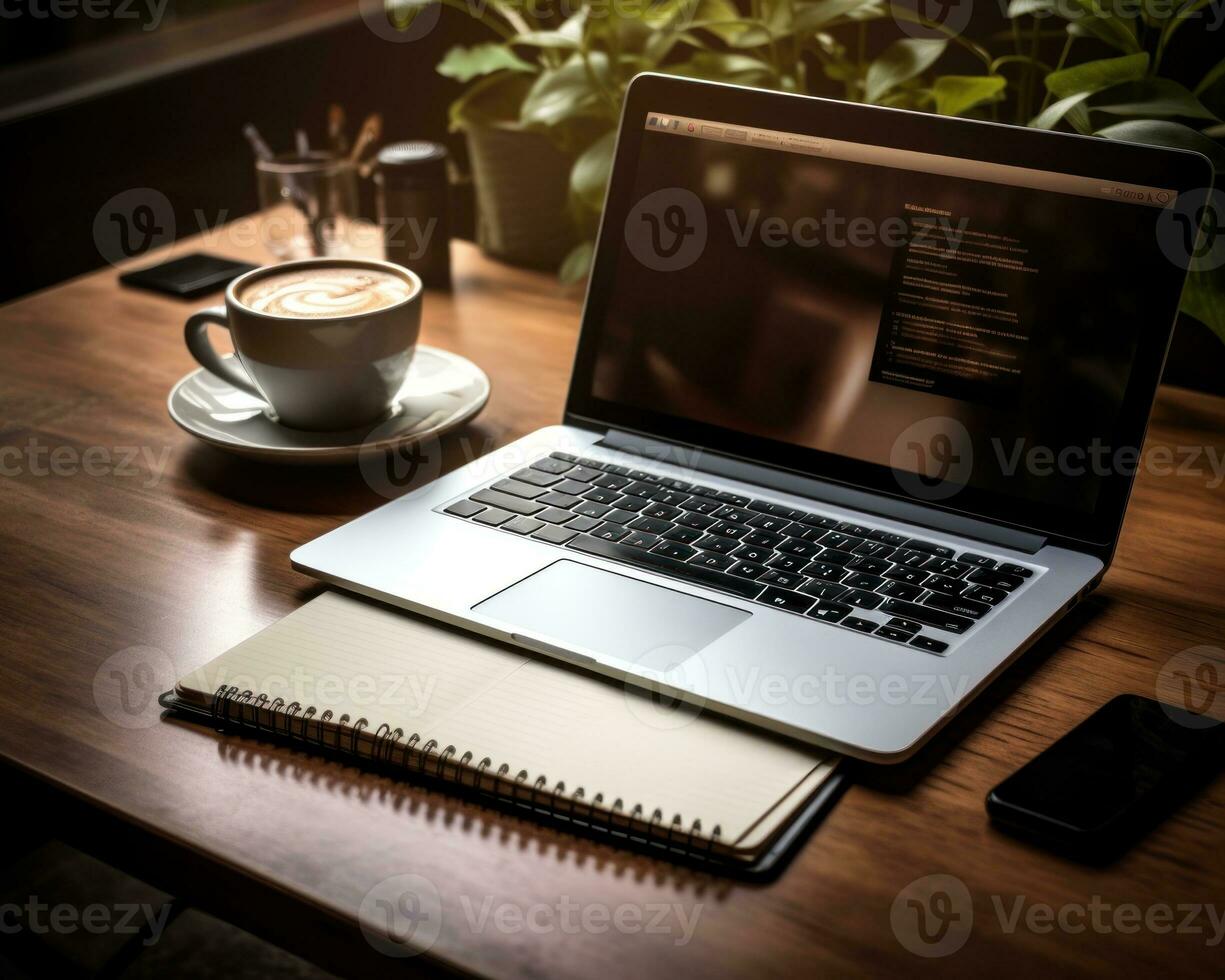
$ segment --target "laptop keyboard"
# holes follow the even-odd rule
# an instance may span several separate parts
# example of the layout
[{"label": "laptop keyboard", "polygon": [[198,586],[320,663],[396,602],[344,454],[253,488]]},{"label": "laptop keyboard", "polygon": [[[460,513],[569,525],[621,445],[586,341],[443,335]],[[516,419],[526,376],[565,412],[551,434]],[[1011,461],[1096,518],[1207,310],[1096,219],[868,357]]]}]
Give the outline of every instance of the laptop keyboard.
[{"label": "laptop keyboard", "polygon": [[940,655],[950,644],[930,633],[966,634],[1033,577],[1034,569],[935,542],[621,466],[556,452],[448,506],[443,513],[592,556],[615,560],[683,581]]}]

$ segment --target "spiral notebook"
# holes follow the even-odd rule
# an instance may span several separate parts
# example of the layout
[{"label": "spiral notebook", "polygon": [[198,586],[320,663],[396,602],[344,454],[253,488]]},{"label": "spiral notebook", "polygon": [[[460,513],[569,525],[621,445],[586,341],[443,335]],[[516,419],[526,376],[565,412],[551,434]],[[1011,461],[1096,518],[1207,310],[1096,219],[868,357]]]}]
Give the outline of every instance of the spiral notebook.
[{"label": "spiral notebook", "polygon": [[662,702],[609,681],[540,660],[457,629],[341,593],[327,592],[179,681],[163,704],[228,727],[241,727],[418,774],[564,820],[573,825],[724,862],[758,865],[801,816],[816,819],[815,800],[832,802],[837,756],[763,735],[684,705]]}]

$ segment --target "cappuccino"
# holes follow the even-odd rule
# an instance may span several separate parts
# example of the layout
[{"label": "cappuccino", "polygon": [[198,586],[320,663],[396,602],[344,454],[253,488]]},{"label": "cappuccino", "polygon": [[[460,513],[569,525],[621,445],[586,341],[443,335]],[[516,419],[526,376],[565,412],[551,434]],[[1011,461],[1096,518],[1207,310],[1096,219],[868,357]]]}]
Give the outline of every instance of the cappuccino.
[{"label": "cappuccino", "polygon": [[321,266],[297,271],[275,273],[256,279],[243,289],[237,299],[244,305],[257,312],[278,317],[313,319],[346,317],[368,313],[394,306],[410,298],[416,289],[406,281],[391,273],[363,267]]}]

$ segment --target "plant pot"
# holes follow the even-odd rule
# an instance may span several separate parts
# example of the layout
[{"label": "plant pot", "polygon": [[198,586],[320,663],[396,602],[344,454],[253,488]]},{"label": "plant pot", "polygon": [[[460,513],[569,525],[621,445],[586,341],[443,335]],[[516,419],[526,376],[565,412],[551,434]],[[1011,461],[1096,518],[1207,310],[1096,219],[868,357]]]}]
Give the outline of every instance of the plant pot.
[{"label": "plant pot", "polygon": [[521,129],[510,123],[469,121],[465,126],[475,191],[477,242],[487,255],[515,264],[554,270],[579,239],[568,206],[568,192],[572,160],[542,134]]}]

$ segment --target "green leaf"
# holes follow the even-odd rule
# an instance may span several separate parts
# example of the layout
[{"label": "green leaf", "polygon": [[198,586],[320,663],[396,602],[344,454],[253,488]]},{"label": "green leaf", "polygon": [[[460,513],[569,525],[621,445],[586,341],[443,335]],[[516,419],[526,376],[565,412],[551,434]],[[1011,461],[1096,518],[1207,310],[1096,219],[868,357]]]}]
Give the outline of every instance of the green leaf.
[{"label": "green leaf", "polygon": [[949,41],[942,39],[905,39],[894,42],[870,66],[867,73],[865,98],[867,102],[875,103],[898,86],[919,75],[937,61],[947,48]]},{"label": "green leaf", "polygon": [[685,62],[659,69],[669,74],[745,84],[760,84],[768,82],[773,78],[773,70],[770,65],[752,56],[742,54],[701,51]]},{"label": "green leaf", "polygon": [[587,276],[590,270],[594,254],[595,245],[594,241],[588,240],[577,244],[566,256],[563,260],[559,270],[559,278],[563,285],[572,285],[577,283]]},{"label": "green leaf", "polygon": [[1207,73],[1194,90],[1194,94],[1198,96],[1202,95],[1222,80],[1225,79],[1225,60],[1223,60]]},{"label": "green leaf", "polygon": [[581,205],[597,214],[602,208],[613,160],[613,155],[617,135],[615,131],[610,131],[598,139],[579,156],[572,169],[570,177],[570,193]]},{"label": "green leaf", "polygon": [[1030,128],[1043,129],[1052,129],[1060,123],[1067,114],[1087,100],[1094,93],[1086,91],[1070,96],[1051,105],[1029,123]]},{"label": "green leaf", "polygon": [[437,66],[438,73],[463,83],[499,71],[534,72],[536,67],[520,58],[507,46],[490,42],[469,47],[457,46],[451,48]]},{"label": "green leaf", "polygon": [[1091,111],[1123,116],[1153,118],[1183,118],[1219,121],[1218,117],[1206,107],[1185,87],[1169,79],[1158,78],[1128,86],[1122,97],[1129,100],[1107,105],[1094,105]]},{"label": "green leaf", "polygon": [[1209,157],[1217,171],[1225,171],[1225,148],[1196,130],[1178,122],[1151,120],[1135,120],[1120,123],[1098,130],[1096,135],[1117,140],[1191,150],[1201,153]]},{"label": "green leaf", "polygon": [[986,76],[944,76],[936,79],[933,89],[938,114],[956,116],[984,103],[997,101],[1001,97],[1007,86],[1007,78],[998,75]]},{"label": "green leaf", "polygon": [[793,31],[798,34],[814,32],[843,17],[869,7],[878,7],[877,0],[810,0],[796,6],[793,23]]},{"label": "green leaf", "polygon": [[560,31],[534,31],[516,35],[511,43],[518,45],[523,45],[544,48],[567,50],[576,50],[580,46],[579,41],[566,35]]},{"label": "green leaf", "polygon": [[1013,0],[1008,9],[1008,16],[1012,18],[1023,16],[1058,16],[1068,21],[1068,32],[1076,36],[1092,36],[1121,51],[1129,53],[1141,51],[1141,47],[1134,29],[1132,16],[1126,13],[1116,14],[1110,8],[1110,4],[1097,0]]},{"label": "green leaf", "polygon": [[1059,99],[1084,92],[1091,94],[1117,84],[1143,79],[1148,69],[1149,57],[1147,52],[1119,57],[1096,60],[1049,74],[1046,79],[1046,87]]},{"label": "green leaf", "polygon": [[543,70],[525,97],[520,112],[520,121],[525,125],[549,128],[574,119],[601,115],[606,112],[598,86],[607,86],[609,82],[608,57],[602,52],[592,52],[588,57],[591,75],[580,54],[572,55],[560,68]]}]

